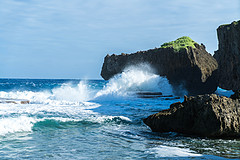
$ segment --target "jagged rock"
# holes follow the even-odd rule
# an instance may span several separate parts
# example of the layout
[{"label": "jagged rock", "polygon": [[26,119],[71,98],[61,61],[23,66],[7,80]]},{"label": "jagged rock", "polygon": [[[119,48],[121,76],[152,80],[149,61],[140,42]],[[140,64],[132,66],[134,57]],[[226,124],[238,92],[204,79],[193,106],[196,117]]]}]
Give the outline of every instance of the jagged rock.
[{"label": "jagged rock", "polygon": [[215,52],[214,56],[217,61],[219,65],[219,87],[229,90],[240,90],[240,21],[235,22],[235,21],[230,24],[224,25],[219,26],[217,30],[218,39],[219,43],[218,47],[219,49]]},{"label": "jagged rock", "polygon": [[[147,63],[151,65],[156,71],[158,75],[164,76],[168,79],[170,84],[172,85],[175,92],[181,90],[182,88],[186,89],[189,95],[193,95],[209,93],[213,93],[217,88],[218,83],[216,77],[216,72],[218,65],[216,61],[205,49],[204,44],[200,45],[193,41],[188,37],[182,37],[175,41],[163,44],[161,48],[157,48],[146,51],[141,51],[133,54],[111,55],[112,56],[107,55],[104,60],[102,68],[101,75],[106,81],[115,75],[122,72],[127,67],[131,65],[135,65],[141,63]],[[177,41],[181,41],[180,45],[177,46],[175,45]],[[190,43],[185,44],[187,40],[191,42]]]},{"label": "jagged rock", "polygon": [[154,132],[176,132],[190,135],[194,135],[206,137],[217,138],[227,138],[240,137],[240,103],[239,99],[234,100],[230,98],[225,97],[221,97],[215,94],[209,95],[203,95],[187,97],[185,96],[183,103],[178,102],[171,105],[170,109],[161,111],[148,117],[149,118],[144,119],[144,123],[150,127]]}]

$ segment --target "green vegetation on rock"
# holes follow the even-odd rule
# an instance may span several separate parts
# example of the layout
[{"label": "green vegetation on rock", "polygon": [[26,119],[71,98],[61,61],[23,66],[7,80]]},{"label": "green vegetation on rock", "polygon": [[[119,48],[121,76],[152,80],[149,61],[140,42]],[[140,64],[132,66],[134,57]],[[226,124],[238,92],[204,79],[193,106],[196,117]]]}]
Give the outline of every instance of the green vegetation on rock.
[{"label": "green vegetation on rock", "polygon": [[221,28],[227,26],[227,30],[231,29],[230,28],[230,25],[233,24],[235,26],[239,24],[240,22],[240,20],[236,21],[234,21],[230,24],[223,24],[218,27]]},{"label": "green vegetation on rock", "polygon": [[234,25],[238,25],[239,22],[240,24],[240,20],[238,21],[234,21],[233,23]]},{"label": "green vegetation on rock", "polygon": [[190,37],[184,36],[182,37],[177,39],[177,40],[162,44],[161,47],[162,48],[173,48],[174,50],[174,51],[178,52],[183,49],[187,49],[188,46],[190,46],[194,48],[195,48],[195,45],[193,44],[197,43],[193,41]]}]

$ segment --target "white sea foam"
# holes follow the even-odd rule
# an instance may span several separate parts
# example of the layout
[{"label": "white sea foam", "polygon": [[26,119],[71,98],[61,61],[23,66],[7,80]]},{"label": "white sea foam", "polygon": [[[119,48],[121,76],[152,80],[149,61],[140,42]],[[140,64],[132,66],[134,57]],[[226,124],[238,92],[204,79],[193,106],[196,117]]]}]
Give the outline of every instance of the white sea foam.
[{"label": "white sea foam", "polygon": [[111,121],[115,119],[117,119],[130,122],[132,121],[128,118],[123,116],[104,116],[96,114],[93,114],[88,116],[76,118],[64,118],[60,117],[46,118],[45,118],[40,121],[47,120],[54,120],[64,122],[75,121],[73,122],[86,121],[96,123],[105,123],[107,121]]},{"label": "white sea foam", "polygon": [[[0,134],[15,133],[13,132],[31,131],[34,123],[48,119],[52,119],[62,121],[83,121],[81,120],[97,123],[109,123],[122,121],[131,121],[129,118],[121,116],[110,116],[102,115],[89,109],[97,108],[101,104],[96,103],[90,101],[100,97],[104,99],[111,97],[120,97],[130,95],[135,92],[144,91],[163,92],[163,94],[172,94],[172,90],[166,78],[156,75],[149,65],[143,64],[136,66],[132,66],[125,69],[123,73],[117,75],[113,78],[98,92],[90,87],[87,82],[81,81],[78,85],[70,84],[64,84],[61,86],[48,91],[41,91],[37,92],[29,91],[12,91],[8,92],[0,91],[0,98],[26,99],[29,100],[31,104],[0,104],[0,114],[2,118],[0,120]],[[39,117],[37,119],[33,117]]]},{"label": "white sea foam", "polygon": [[85,102],[86,102],[92,98],[90,97],[94,97],[94,92],[89,89],[87,85],[84,81],[81,81],[77,86],[73,86],[70,84],[64,84],[60,87],[52,89],[52,91],[42,91],[38,92],[26,91],[16,91],[6,92],[2,91],[0,92],[0,96],[1,98],[20,99],[25,99],[30,101],[30,103],[39,104],[59,105],[80,105]]},{"label": "white sea foam", "polygon": [[0,91],[0,97],[2,98],[25,99],[30,100],[30,103],[38,104],[59,105],[80,105],[84,102],[90,101],[100,97],[110,98],[115,97],[113,98],[132,95],[132,93],[142,91],[161,92],[164,94],[172,94],[172,88],[167,79],[156,74],[152,68],[147,64],[138,64],[140,65],[131,66],[127,67],[122,73],[115,76],[98,92],[90,87],[85,81],[81,81],[78,85],[67,84],[63,84],[62,86],[55,88],[50,91],[41,91],[37,92],[29,91],[14,91],[8,92]]},{"label": "white sea foam", "polygon": [[17,117],[1,118],[0,121],[0,135],[4,135],[9,133],[22,132],[27,132],[31,131],[33,126],[36,121],[35,119],[30,117],[24,116],[19,116],[21,117]]},{"label": "white sea foam", "polygon": [[93,95],[91,95],[92,93],[90,89],[88,87],[86,83],[87,82],[81,81],[78,85],[74,87],[69,84],[65,84],[60,87],[61,88],[56,88],[52,90],[53,94],[53,96],[52,94],[53,99],[60,100],[70,101],[72,102],[76,101],[85,102],[91,99]]},{"label": "white sea foam", "polygon": [[170,157],[168,158],[176,157],[180,158],[181,157],[199,157],[204,155],[195,153],[189,149],[185,148],[173,147],[160,145],[160,146],[153,148],[151,148],[149,152],[156,155],[157,158],[164,157]]},{"label": "white sea foam", "polygon": [[97,93],[95,97],[105,96],[107,95],[116,96],[125,96],[132,92],[139,91],[144,91],[161,92],[164,94],[172,94],[172,88],[167,79],[158,75],[154,74],[154,70],[147,64],[138,64],[140,65],[127,67],[122,73],[115,76],[111,79],[110,79],[108,84],[100,91]]},{"label": "white sea foam", "polygon": [[88,102],[84,102],[81,106],[61,105],[56,105],[34,104],[30,104],[26,105],[22,104],[0,104],[0,114],[2,118],[0,118],[0,135],[3,135],[11,133],[20,132],[30,132],[35,123],[42,121],[49,120],[54,120],[63,122],[72,121],[85,121],[95,123],[99,123],[112,122],[114,123],[119,121],[132,121],[128,118],[123,116],[111,116],[103,115],[88,109],[92,109],[100,106],[99,104]]},{"label": "white sea foam", "polygon": [[46,120],[52,120],[64,122],[69,122],[73,121],[75,122],[86,121],[94,123],[101,123],[110,122],[114,120],[114,119],[126,121],[132,122],[131,121],[129,118],[122,116],[102,116],[95,113],[95,114],[88,115],[80,117],[72,118],[57,117],[41,118],[36,118],[30,117],[23,115],[19,117],[13,117],[1,118],[0,121],[0,136],[2,136],[10,133],[23,132],[31,132],[35,123],[40,122],[42,122]]}]

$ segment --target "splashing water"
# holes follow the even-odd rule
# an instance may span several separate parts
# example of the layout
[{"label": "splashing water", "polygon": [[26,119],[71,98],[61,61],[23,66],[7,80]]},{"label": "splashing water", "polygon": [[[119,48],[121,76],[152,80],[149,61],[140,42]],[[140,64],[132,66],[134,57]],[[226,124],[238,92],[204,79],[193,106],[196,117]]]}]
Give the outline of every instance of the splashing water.
[{"label": "splashing water", "polygon": [[[156,75],[149,65],[143,64],[126,68],[123,73],[117,75],[109,81],[97,80],[82,81],[76,80],[17,80],[13,79],[7,80],[0,80],[0,97],[4,98],[23,99],[31,100],[29,104],[0,103],[0,155],[1,159],[97,159],[105,159],[109,158],[116,159],[190,159],[217,159],[216,155],[231,158],[239,158],[239,140],[213,140],[182,136],[174,133],[159,134],[153,133],[143,124],[142,119],[149,115],[164,109],[168,109],[171,104],[184,99],[166,99],[160,96],[156,98],[142,98],[135,93],[142,92],[163,92],[164,95],[172,94],[172,89],[166,78]],[[33,86],[29,87],[29,84],[36,84]],[[115,96],[120,99],[111,98]],[[11,84],[15,84],[13,89]],[[9,83],[6,88],[6,82]],[[205,155],[214,155],[209,157]]]},{"label": "splashing water", "polygon": [[97,93],[95,97],[97,97],[105,95],[112,95],[125,96],[132,92],[140,91],[161,92],[164,94],[172,94],[172,88],[167,79],[158,75],[154,74],[154,70],[147,64],[139,64],[141,65],[127,67],[122,73],[115,76],[111,79],[110,80],[108,84],[102,90]]},{"label": "splashing water", "polygon": [[60,87],[56,87],[50,91],[41,91],[37,92],[27,91],[5,92],[0,92],[0,97],[8,98],[21,99],[26,99],[31,100],[32,103],[57,104],[71,104],[81,102],[86,102],[101,97],[124,97],[132,95],[137,92],[145,91],[152,92],[161,92],[166,95],[172,94],[172,88],[167,79],[158,75],[154,74],[154,71],[149,64],[139,64],[139,65],[131,66],[127,67],[122,73],[118,74],[111,79],[109,81],[101,90],[96,90],[85,81],[81,81],[76,85],[69,83],[63,83]]},{"label": "splashing water", "polygon": [[90,100],[92,96],[90,95],[92,94],[86,83],[87,82],[81,81],[80,82],[76,87],[71,86],[71,84],[65,84],[60,87],[61,88],[56,88],[52,90],[53,94],[53,98],[59,100],[74,101],[78,101],[82,102]]}]

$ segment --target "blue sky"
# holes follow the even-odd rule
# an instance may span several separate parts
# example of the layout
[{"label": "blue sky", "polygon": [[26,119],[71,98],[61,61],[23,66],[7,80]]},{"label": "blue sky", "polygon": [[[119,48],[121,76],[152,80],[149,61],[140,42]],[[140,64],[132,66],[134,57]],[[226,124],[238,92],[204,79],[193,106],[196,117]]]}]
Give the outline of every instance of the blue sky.
[{"label": "blue sky", "polygon": [[141,50],[147,50],[152,48],[159,47],[162,43],[174,40],[182,36],[189,36],[198,43],[204,43],[208,51],[213,54],[218,44],[216,30],[219,25],[229,23],[240,18],[240,0],[130,0],[126,1],[122,0],[0,0],[0,78],[78,78],[101,79],[100,73],[104,57],[108,54],[132,53]]}]

